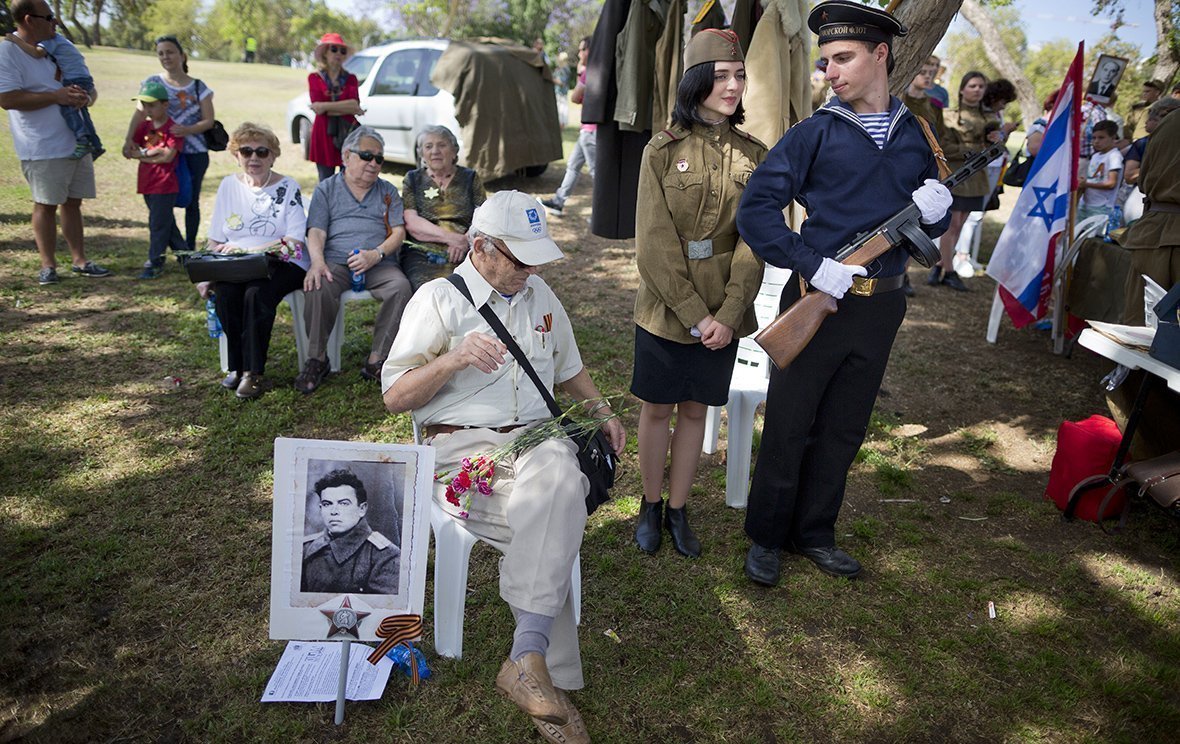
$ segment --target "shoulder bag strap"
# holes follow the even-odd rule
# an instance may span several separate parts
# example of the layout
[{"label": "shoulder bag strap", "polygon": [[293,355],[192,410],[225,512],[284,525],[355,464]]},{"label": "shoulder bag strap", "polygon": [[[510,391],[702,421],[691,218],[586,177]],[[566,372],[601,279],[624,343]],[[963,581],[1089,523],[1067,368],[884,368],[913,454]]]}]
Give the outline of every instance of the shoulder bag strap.
[{"label": "shoulder bag strap", "polygon": [[938,167],[940,180],[944,180],[952,173],[944,153],[928,121],[922,116],[915,114],[913,115],[919,124],[934,156]]},{"label": "shoulder bag strap", "polygon": [[[502,322],[486,303],[476,309],[508,349],[520,367],[529,377],[537,388],[555,418],[561,415],[562,411],[539,377],[535,370],[520,347]],[[454,272],[445,278],[454,286],[474,305],[476,305],[462,277]]]}]

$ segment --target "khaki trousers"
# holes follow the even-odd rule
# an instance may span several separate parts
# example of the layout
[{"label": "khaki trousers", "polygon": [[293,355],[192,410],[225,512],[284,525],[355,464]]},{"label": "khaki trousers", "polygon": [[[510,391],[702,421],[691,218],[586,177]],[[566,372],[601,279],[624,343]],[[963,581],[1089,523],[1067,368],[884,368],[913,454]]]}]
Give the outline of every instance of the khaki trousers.
[{"label": "khaki trousers", "polygon": [[[371,351],[380,361],[386,358],[399,328],[403,311],[413,293],[410,284],[397,262],[383,260],[365,273],[366,288],[381,304],[375,321]],[[351,271],[344,264],[329,264],[333,281],[322,281],[318,290],[304,292],[304,318],[309,340],[309,358],[326,359],[327,342],[336,321],[342,293],[350,289]]]},{"label": "khaki trousers", "polygon": [[[584,684],[571,598],[571,572],[580,548],[587,518],[585,500],[590,485],[578,466],[575,446],[567,438],[549,440],[516,457],[497,464],[491,496],[472,492],[468,519],[462,520],[463,527],[501,550],[500,571],[500,595],[512,608],[555,618],[545,661],[555,686],[567,690],[581,689]],[[517,437],[522,430],[502,434],[486,429],[470,429],[437,436],[428,441],[436,450],[436,473],[454,472],[463,458],[487,452]],[[459,509],[445,501],[446,477],[435,483],[434,498],[456,520]]]}]

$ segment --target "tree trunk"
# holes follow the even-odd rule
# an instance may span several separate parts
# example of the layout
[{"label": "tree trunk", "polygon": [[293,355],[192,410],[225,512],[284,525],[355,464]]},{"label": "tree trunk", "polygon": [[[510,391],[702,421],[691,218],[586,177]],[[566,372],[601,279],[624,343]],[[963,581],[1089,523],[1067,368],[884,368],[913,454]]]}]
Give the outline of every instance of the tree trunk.
[{"label": "tree trunk", "polygon": [[894,14],[909,30],[907,36],[896,39],[893,48],[895,63],[894,73],[890,77],[891,93],[900,97],[904,92],[921,66],[933,51],[946,32],[954,16],[958,11],[961,0],[902,0],[893,4],[897,6]]},{"label": "tree trunk", "polygon": [[[65,17],[61,8],[61,0],[52,0],[53,8],[53,15],[59,20]],[[68,27],[63,24],[57,24],[61,34],[73,43],[73,37]]]},{"label": "tree trunk", "polygon": [[92,30],[93,43],[96,45],[102,45],[101,34],[101,17],[105,2],[105,0],[92,0],[93,23]]},{"label": "tree trunk", "polygon": [[73,26],[76,28],[84,43],[88,48],[92,47],[91,39],[89,34],[84,25],[78,21],[77,15],[79,0],[71,0],[70,9],[70,20]]},{"label": "tree trunk", "polygon": [[1176,20],[1172,15],[1173,0],[1155,0],[1154,7],[1154,16],[1157,40],[1156,45],[1157,60],[1153,73],[1154,79],[1170,82],[1180,68],[1180,49],[1173,42],[1176,32]]},{"label": "tree trunk", "polygon": [[1037,98],[1034,87],[1006,47],[996,26],[988,12],[977,0],[962,0],[962,15],[973,25],[980,35],[987,57],[1001,75],[1015,85],[1024,125],[1026,128],[1039,117],[1042,111],[1041,103]]}]

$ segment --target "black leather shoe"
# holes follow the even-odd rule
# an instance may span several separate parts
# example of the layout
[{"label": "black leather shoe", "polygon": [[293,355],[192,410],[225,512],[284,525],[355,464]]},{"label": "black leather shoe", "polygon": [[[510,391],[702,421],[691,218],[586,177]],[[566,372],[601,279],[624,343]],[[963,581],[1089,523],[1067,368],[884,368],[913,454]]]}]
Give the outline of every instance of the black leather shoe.
[{"label": "black leather shoe", "polygon": [[674,548],[681,554],[690,558],[699,558],[701,554],[701,544],[687,521],[686,506],[677,509],[668,506],[664,514],[664,523],[670,534]]},{"label": "black leather shoe", "polygon": [[836,547],[808,548],[795,548],[796,552],[810,560],[823,572],[833,576],[851,579],[857,577],[862,571],[862,565],[844,551]]},{"label": "black leather shoe", "polygon": [[658,502],[650,502],[642,500],[635,533],[635,539],[640,549],[645,552],[651,554],[659,550],[662,539],[662,522],[664,503],[662,499]]},{"label": "black leather shoe", "polygon": [[904,276],[902,290],[906,297],[913,297],[916,295],[908,274]]},{"label": "black leather shoe", "polygon": [[963,292],[968,292],[969,290],[960,277],[955,272],[950,272],[945,275],[942,280],[942,284],[956,291]]},{"label": "black leather shoe", "polygon": [[758,584],[770,587],[776,586],[780,578],[780,559],[778,550],[751,543],[745,562],[745,572],[748,578]]},{"label": "black leather shoe", "polygon": [[931,269],[927,279],[927,285],[936,286],[940,284],[942,280],[942,268],[938,264],[931,268]]}]

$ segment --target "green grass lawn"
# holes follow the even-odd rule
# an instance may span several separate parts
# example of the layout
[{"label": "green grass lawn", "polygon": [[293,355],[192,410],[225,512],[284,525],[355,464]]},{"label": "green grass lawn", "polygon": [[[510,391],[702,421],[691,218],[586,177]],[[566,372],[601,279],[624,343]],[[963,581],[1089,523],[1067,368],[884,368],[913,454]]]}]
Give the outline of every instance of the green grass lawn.
[{"label": "green grass lawn", "polygon": [[[511,614],[498,595],[495,552],[482,545],[472,555],[462,661],[435,658],[428,633],[423,645],[436,676],[416,690],[395,677],[380,702],[350,704],[344,728],[334,728],[330,705],[262,705],[258,701],[284,645],[268,639],[273,438],[280,436],[386,442],[410,441],[409,419],[385,414],[376,388],[358,377],[373,308],[349,306],[344,371],[309,398],[290,389],[297,368],[289,312],[280,309],[268,368],[277,388],[247,405],[217,390],[217,348],[205,333],[203,306],[174,261],[154,283],[132,279],[147,253],[146,211],[134,191],[135,166],[117,155],[140,79],[159,70],[153,56],[100,48],[86,55],[101,89],[94,117],[111,152],[97,162],[99,198],[86,204],[88,252],[117,273],[113,279],[36,286],[28,196],[6,132],[0,132],[0,710],[0,741],[412,741],[513,743],[540,740],[526,718],[493,690],[493,679],[510,643]],[[725,508],[723,456],[704,457],[691,508],[706,554],[692,563],[666,548],[654,558],[640,555],[630,541],[640,493],[632,412],[626,419],[632,437],[616,499],[591,518],[583,547],[582,653],[589,687],[574,698],[598,742],[1033,741],[1168,741],[1180,725],[1180,601],[1175,523],[1139,508],[1126,535],[1108,539],[1092,524],[1062,525],[1040,498],[1054,444],[1045,409],[1058,419],[1087,416],[1100,404],[1097,392],[1078,393],[1099,365],[1050,358],[1039,341],[1005,337],[1010,354],[1046,370],[1044,387],[1029,386],[1007,368],[902,333],[894,367],[934,395],[950,395],[929,372],[948,354],[963,354],[955,382],[981,393],[974,406],[916,420],[898,415],[899,384],[874,422],[837,530],[841,543],[866,564],[864,581],[838,582],[789,557],[781,587],[768,591],[750,585],[742,574],[744,512]],[[570,303],[585,358],[602,390],[619,394],[630,380],[630,243],[598,249],[580,219],[567,214],[560,228],[571,257],[551,275],[559,295],[623,297],[621,301]],[[264,121],[281,132],[286,101],[304,89],[306,73],[264,65],[194,62],[192,70],[215,90],[218,116],[230,130],[243,120]],[[275,166],[311,190],[315,170],[290,148]],[[233,170],[228,154],[216,154],[205,187],[206,210],[220,178]],[[945,320],[916,314],[906,324],[930,324],[949,336]],[[976,291],[971,312],[983,319],[990,293]],[[1012,442],[1039,454],[1035,461],[1011,458]],[[551,191],[561,176],[555,167],[535,189]],[[991,398],[1020,402],[1021,411],[1005,410]],[[919,286],[928,306],[937,291]],[[917,436],[901,424],[930,428]]]}]

